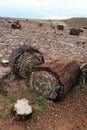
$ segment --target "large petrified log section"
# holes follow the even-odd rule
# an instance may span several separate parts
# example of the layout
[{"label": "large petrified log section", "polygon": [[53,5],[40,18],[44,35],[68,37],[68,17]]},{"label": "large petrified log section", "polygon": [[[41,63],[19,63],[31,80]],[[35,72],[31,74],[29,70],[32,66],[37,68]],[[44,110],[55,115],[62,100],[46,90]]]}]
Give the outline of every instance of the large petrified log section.
[{"label": "large petrified log section", "polygon": [[74,60],[65,60],[59,61],[61,60],[57,60],[49,62],[48,62],[40,65],[36,67],[35,71],[31,73],[31,76],[29,76],[29,87],[36,90],[39,94],[43,95],[47,98],[51,99],[55,101],[58,101],[62,99],[75,85],[79,78],[80,74],[80,67],[78,63]]},{"label": "large petrified log section", "polygon": [[20,47],[15,49],[11,54],[9,58],[9,63],[11,68],[13,72],[14,73],[20,78],[26,78],[27,72],[32,72],[33,68],[37,65],[42,64],[40,63],[44,63],[44,58],[42,53],[36,49],[30,46],[24,45],[20,46]]}]

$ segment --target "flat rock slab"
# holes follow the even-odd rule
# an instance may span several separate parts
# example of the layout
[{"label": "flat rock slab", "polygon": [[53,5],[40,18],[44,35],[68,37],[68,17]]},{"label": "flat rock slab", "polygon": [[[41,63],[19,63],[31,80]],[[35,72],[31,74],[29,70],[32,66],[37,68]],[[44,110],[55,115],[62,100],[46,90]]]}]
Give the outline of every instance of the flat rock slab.
[{"label": "flat rock slab", "polygon": [[8,67],[4,67],[0,65],[0,78],[2,78],[7,75],[11,72],[11,70],[9,66]]},{"label": "flat rock slab", "polygon": [[13,112],[16,117],[17,120],[21,121],[25,121],[31,117],[32,113],[32,108],[29,104],[28,100],[24,98],[23,99],[17,100],[17,101],[14,105]]}]

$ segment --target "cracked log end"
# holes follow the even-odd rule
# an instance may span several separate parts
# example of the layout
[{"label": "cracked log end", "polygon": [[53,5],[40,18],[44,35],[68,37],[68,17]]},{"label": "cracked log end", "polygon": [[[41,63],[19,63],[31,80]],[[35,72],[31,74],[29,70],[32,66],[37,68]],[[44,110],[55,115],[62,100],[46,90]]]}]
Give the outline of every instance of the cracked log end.
[{"label": "cracked log end", "polygon": [[35,66],[40,64],[43,63],[44,63],[44,58],[42,53],[36,49],[30,46],[24,45],[20,46],[20,47],[15,49],[11,54],[9,58],[10,63],[9,63],[11,68],[13,72],[14,73],[18,76],[16,77],[22,78],[26,78],[27,76],[27,72],[28,72],[32,73],[31,72],[34,68]]},{"label": "cracked log end", "polygon": [[38,94],[40,94],[44,96],[48,99],[50,99],[56,101],[56,100],[58,101],[62,98],[63,92],[63,85],[60,83],[58,75],[54,74],[51,70],[50,72],[49,69],[45,68],[45,69],[43,68],[38,70],[34,72],[33,71],[29,79],[28,84],[30,88],[35,90]]},{"label": "cracked log end", "polygon": [[17,100],[17,103],[14,104],[13,112],[14,116],[15,114],[16,120],[21,121],[25,121],[29,119],[32,115],[32,108],[29,104],[28,100],[24,98],[24,99]]},{"label": "cracked log end", "polygon": [[72,60],[62,60],[60,61],[57,60],[49,62],[39,65],[38,67],[37,65],[36,71],[32,72],[30,76],[28,81],[29,83],[29,87],[34,89],[39,93],[42,95],[43,95],[47,98],[57,101],[61,100],[75,85],[77,82],[80,76],[80,67],[78,63],[74,60],[70,61]]}]

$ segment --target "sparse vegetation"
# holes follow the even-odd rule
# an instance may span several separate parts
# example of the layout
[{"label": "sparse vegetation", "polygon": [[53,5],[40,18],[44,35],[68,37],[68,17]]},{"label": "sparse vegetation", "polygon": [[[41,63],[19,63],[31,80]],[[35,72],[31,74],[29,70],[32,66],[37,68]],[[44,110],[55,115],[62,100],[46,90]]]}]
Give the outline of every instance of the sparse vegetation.
[{"label": "sparse vegetation", "polygon": [[4,59],[2,58],[4,57],[0,56],[0,62]]},{"label": "sparse vegetation", "polygon": [[7,94],[5,97],[5,98],[8,102],[12,103],[16,102],[16,98],[12,95],[11,94]]},{"label": "sparse vegetation", "polygon": [[4,77],[3,78],[3,82],[6,84],[8,84],[8,82],[13,80],[17,77],[12,73],[11,74]]},{"label": "sparse vegetation", "polygon": [[34,109],[34,113],[37,114],[41,114],[45,112],[46,105],[46,101],[45,97],[41,96],[37,96],[37,98],[36,96],[34,100],[35,102]]},{"label": "sparse vegetation", "polygon": [[0,117],[4,116],[3,115],[3,112],[0,112]]},{"label": "sparse vegetation", "polygon": [[6,112],[6,116],[8,116],[12,117],[13,115],[12,111],[13,107],[9,107]]}]

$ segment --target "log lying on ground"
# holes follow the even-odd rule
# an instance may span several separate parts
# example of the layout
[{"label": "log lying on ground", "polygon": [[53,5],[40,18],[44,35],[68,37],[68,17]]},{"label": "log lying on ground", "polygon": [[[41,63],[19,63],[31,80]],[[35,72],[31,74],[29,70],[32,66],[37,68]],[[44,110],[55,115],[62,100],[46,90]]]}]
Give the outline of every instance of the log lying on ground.
[{"label": "log lying on ground", "polygon": [[17,77],[22,78],[26,78],[27,72],[32,72],[33,68],[37,65],[42,64],[40,63],[44,63],[44,58],[42,53],[36,49],[30,46],[24,45],[21,46],[13,51],[10,56],[9,58],[9,62],[11,63],[9,63],[11,68],[13,72],[14,73],[15,73]]},{"label": "log lying on ground", "polygon": [[32,108],[29,104],[28,100],[24,98],[23,99],[17,100],[18,101],[14,104],[13,111],[12,109],[14,116],[15,114],[16,120],[21,121],[25,121],[29,119],[32,115]]},{"label": "log lying on ground", "polygon": [[29,82],[28,84],[31,89],[35,89],[39,94],[43,95],[47,98],[51,99],[55,101],[58,101],[62,99],[75,85],[79,78],[80,74],[80,67],[78,63],[76,61],[72,60],[73,61],[67,60],[68,61],[64,60],[60,61],[59,60],[55,60],[55,61],[48,62],[40,65],[36,68],[34,72],[32,72],[30,77],[29,78],[28,82]]}]

